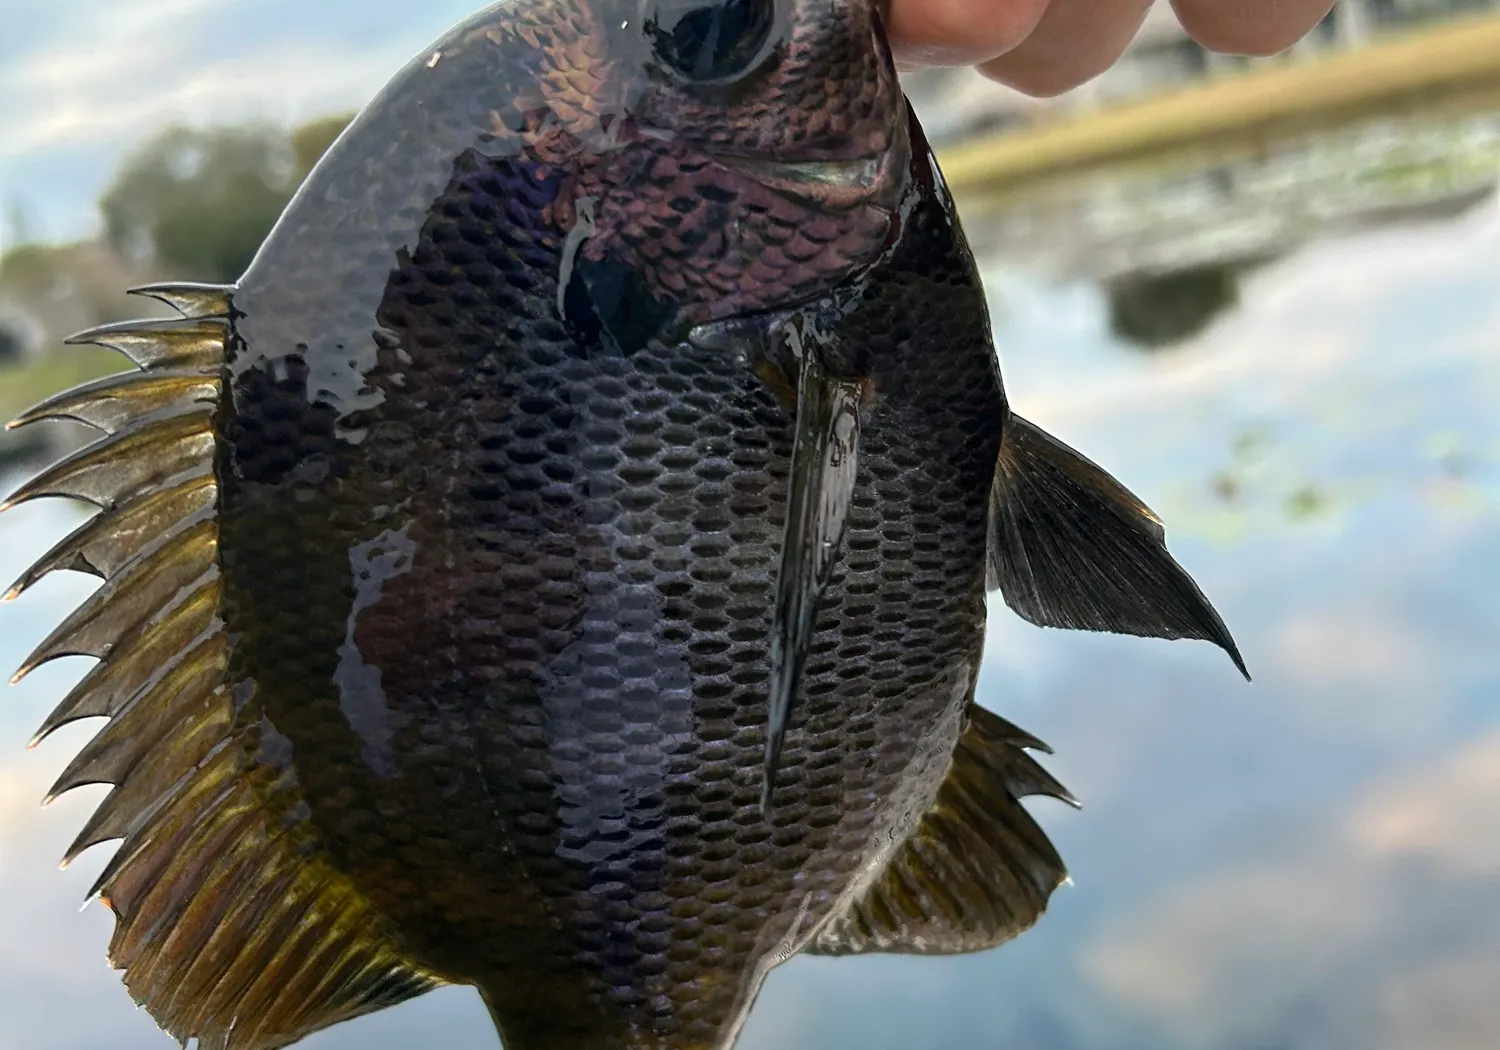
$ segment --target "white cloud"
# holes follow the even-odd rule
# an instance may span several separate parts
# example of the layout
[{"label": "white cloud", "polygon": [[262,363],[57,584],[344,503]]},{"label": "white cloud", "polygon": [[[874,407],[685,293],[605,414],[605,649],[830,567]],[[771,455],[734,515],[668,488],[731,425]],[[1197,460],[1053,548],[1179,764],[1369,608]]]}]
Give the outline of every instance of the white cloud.
[{"label": "white cloud", "polygon": [[1500,1029],[1500,1004],[1494,992],[1500,985],[1500,952],[1491,949],[1462,953],[1391,976],[1380,989],[1368,1027],[1372,1038],[1364,1045],[1370,1050],[1468,1050],[1495,1045]]},{"label": "white cloud", "polygon": [[1282,672],[1312,687],[1351,686],[1381,692],[1409,692],[1429,670],[1428,657],[1405,615],[1389,613],[1367,607],[1349,607],[1295,612],[1275,629],[1270,646]]},{"label": "white cloud", "polygon": [[[1229,868],[1178,888],[1105,932],[1082,958],[1085,971],[1108,995],[1199,1043],[1219,1046],[1227,1031],[1268,1022],[1319,990],[1353,978],[1361,987],[1325,996],[1326,1004],[1361,1000],[1404,1024],[1403,1034],[1378,1041],[1382,1049],[1491,1045],[1500,1029],[1500,1009],[1493,997],[1493,982],[1466,979],[1468,952],[1493,936],[1492,909],[1500,883],[1500,853],[1493,832],[1500,823],[1500,732],[1493,732],[1439,759],[1393,775],[1362,793],[1332,821],[1320,821],[1307,838],[1269,853],[1260,861]],[[1486,1035],[1467,1043],[1449,1038],[1453,1018],[1461,1031]],[[1427,944],[1427,948],[1385,950],[1382,946]]]},{"label": "white cloud", "polygon": [[[93,201],[124,152],[169,123],[233,122],[254,119],[294,122],[361,105],[418,50],[473,6],[460,0],[439,0],[415,11],[393,0],[333,3],[305,14],[295,5],[268,5],[251,0],[80,0],[57,13],[57,33],[0,65],[0,201],[21,200],[33,210],[41,230],[54,237],[82,236],[94,225]],[[349,26],[358,26],[358,44],[352,44]]]},{"label": "white cloud", "polygon": [[229,120],[250,117],[297,119],[330,109],[361,104],[407,58],[400,44],[370,52],[351,52],[332,42],[302,41],[290,46],[279,44],[228,60],[217,60],[206,45],[201,18],[223,0],[174,0],[134,12],[131,4],[112,7],[84,41],[33,54],[12,68],[0,83],[0,91],[15,100],[0,121],[0,159],[63,146],[88,147],[133,141],[171,121]]},{"label": "white cloud", "polygon": [[1492,734],[1459,751],[1435,770],[1404,774],[1376,790],[1351,813],[1344,826],[1353,845],[1385,861],[1414,857],[1425,860],[1458,877],[1500,878],[1500,773],[1500,734]]}]

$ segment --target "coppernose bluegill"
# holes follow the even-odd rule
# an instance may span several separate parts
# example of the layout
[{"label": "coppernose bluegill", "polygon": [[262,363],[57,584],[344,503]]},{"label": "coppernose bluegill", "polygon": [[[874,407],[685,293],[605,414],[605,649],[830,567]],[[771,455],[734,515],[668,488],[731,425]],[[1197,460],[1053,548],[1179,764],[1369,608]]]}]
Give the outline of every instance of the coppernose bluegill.
[{"label": "coppernose bluegill", "polygon": [[175,283],[142,289],[183,316],[99,327],[75,338],[124,351],[140,368],[57,396],[17,422],[69,416],[107,434],[10,497],[71,496],[102,508],[18,581],[11,597],[54,568],[92,572],[107,581],[24,665],[80,653],[101,659],[40,730],[92,716],[109,719],[55,786],[115,785],[70,852],[122,839],[96,889],[118,918],[110,956],[133,996],[169,1034],[208,1049],[265,1050],[450,982],[478,986],[507,1050],[717,1050],[731,1045],[768,970],[796,953],[958,953],[999,945],[1036,921],[1065,868],[1019,798],[1068,793],[1027,754],[1041,743],[973,702],[989,586],[1034,624],[1214,641],[1240,661],[1222,621],[1166,550],[1159,520],[1108,474],[1007,409],[977,273],[937,167],[901,93],[870,0],[513,0],[475,15],[409,64],[360,115],[307,180],[243,278],[230,288]]}]

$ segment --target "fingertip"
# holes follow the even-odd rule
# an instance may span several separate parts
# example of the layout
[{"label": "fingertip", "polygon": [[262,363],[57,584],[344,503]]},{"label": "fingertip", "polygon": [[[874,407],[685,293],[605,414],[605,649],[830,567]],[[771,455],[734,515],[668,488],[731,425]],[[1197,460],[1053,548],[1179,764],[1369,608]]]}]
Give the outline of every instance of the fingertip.
[{"label": "fingertip", "polygon": [[1224,0],[1172,0],[1172,6],[1184,29],[1193,40],[1208,50],[1226,54],[1266,56],[1286,50],[1305,36],[1327,16],[1333,5],[1331,0],[1285,0],[1272,4],[1249,4],[1229,3]]},{"label": "fingertip", "polygon": [[1036,98],[1053,98],[1088,82],[1109,69],[1129,45],[1149,11],[1151,0],[1055,0],[1033,35],[1012,51],[978,65],[981,73],[987,77]]},{"label": "fingertip", "polygon": [[1108,61],[1097,66],[1073,64],[1065,65],[1042,63],[1022,63],[1005,61],[1007,56],[1001,56],[995,60],[981,64],[976,68],[987,78],[1037,99],[1055,98],[1078,87],[1097,76],[1109,67]]},{"label": "fingertip", "polygon": [[894,54],[902,68],[917,68],[925,66],[957,66],[979,64],[1008,52],[1024,41],[1036,28],[1048,6],[1050,0],[893,0],[885,28]]}]

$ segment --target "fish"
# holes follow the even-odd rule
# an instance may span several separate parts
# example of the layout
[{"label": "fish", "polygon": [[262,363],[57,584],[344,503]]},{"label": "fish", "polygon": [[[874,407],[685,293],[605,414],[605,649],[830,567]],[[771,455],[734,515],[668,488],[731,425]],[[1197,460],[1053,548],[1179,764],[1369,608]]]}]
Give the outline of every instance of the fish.
[{"label": "fish", "polygon": [[235,284],[161,283],[136,289],[178,315],[98,326],[69,340],[117,349],[137,367],[50,398],[13,423],[77,419],[103,436],[25,483],[5,504],[65,496],[100,508],[16,581],[8,600],[57,569],[91,573],[105,582],[28,657],[17,676],[64,655],[98,660],[36,734],[87,718],[107,719],[48,795],[92,783],[112,788],[66,854],[118,842],[93,891],[116,916],[108,958],[136,1002],[171,1036],[207,1050],[270,1050],[448,984],[476,987],[507,1050],[722,1050],[732,1046],[769,971],[796,955],[975,953],[1007,942],[1037,922],[1067,869],[1022,799],[1073,797],[1034,757],[1047,746],[975,701],[989,592],[1038,626],[1212,641],[1245,666],[1220,616],[1166,548],[1161,519],[1109,474],[1008,407],[981,282],[939,167],[901,89],[873,0],[511,0],[474,14],[402,69],[329,148]]}]

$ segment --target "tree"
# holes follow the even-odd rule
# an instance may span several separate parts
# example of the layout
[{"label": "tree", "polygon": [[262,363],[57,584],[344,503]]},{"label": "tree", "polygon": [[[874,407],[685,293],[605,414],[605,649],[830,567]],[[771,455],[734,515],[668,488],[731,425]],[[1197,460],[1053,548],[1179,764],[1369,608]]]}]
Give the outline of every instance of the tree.
[{"label": "tree", "polygon": [[352,115],[345,114],[327,117],[306,123],[293,130],[290,139],[299,184],[351,121]]},{"label": "tree", "polygon": [[1240,266],[1235,263],[1216,263],[1191,267],[1172,272],[1132,275],[1114,280],[1107,286],[1111,332],[1121,341],[1143,351],[1155,351],[1175,346],[1201,333],[1216,316],[1238,304]]},{"label": "tree", "polygon": [[269,125],[211,128],[171,127],[130,155],[100,202],[108,240],[122,256],[136,262],[152,261],[186,279],[232,282],[242,274],[307,172],[350,119],[331,116],[289,131]]},{"label": "tree", "polygon": [[26,355],[28,349],[26,335],[21,328],[4,317],[0,317],[0,368],[19,363]]}]

